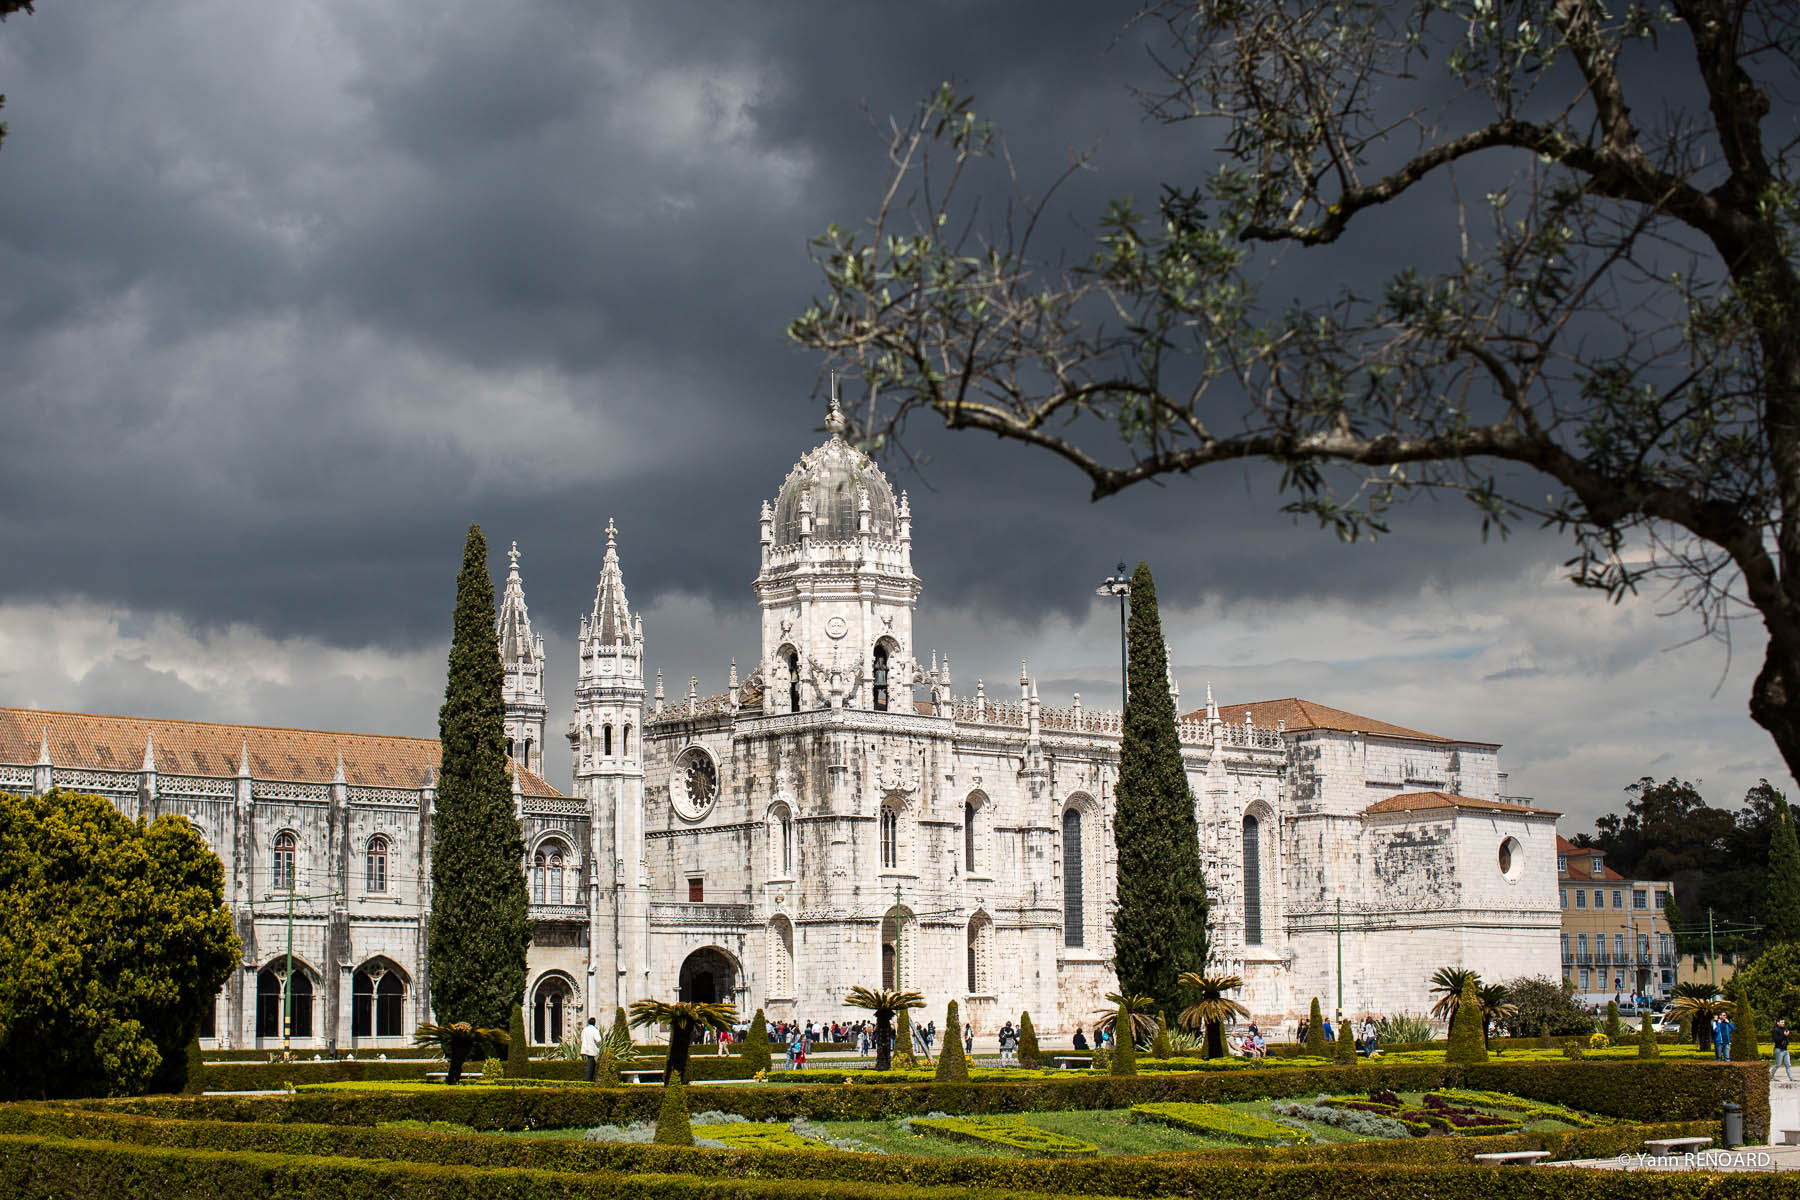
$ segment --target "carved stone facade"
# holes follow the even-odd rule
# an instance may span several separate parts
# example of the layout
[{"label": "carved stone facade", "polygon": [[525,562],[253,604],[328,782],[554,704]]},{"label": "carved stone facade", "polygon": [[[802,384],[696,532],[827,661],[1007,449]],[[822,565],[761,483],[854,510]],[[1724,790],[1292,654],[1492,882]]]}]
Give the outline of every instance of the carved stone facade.
[{"label": "carved stone facade", "polygon": [[[953,696],[949,659],[915,646],[910,502],[847,440],[834,402],[827,440],[802,458],[760,515],[761,649],[745,681],[733,662],[723,694],[667,699],[660,674],[647,697],[644,623],[630,612],[612,524],[592,609],[581,620],[570,743],[575,795],[563,797],[538,777],[546,718],[542,640],[531,631],[515,550],[498,617],[535,934],[525,999],[534,1042],[552,1041],[584,1019],[647,996],[719,999],[799,1020],[836,1018],[849,987],[894,983],[923,992],[932,1013],[953,998],[982,1033],[1027,1009],[1046,1033],[1089,1023],[1114,983],[1110,918],[1116,890],[1113,813],[1120,730],[1118,712],[1044,706],[1023,663],[1016,697]],[[1432,970],[1460,962],[1492,978],[1557,973],[1560,929],[1553,814],[1502,798],[1497,745],[1443,738],[1297,699],[1225,707],[1208,703],[1181,719],[1180,736],[1214,908],[1214,968],[1243,977],[1241,998],[1262,1021],[1286,1024],[1318,997],[1328,1012],[1423,1012]],[[0,710],[0,787],[75,786],[113,796],[125,812],[178,811],[194,820],[223,858],[245,948],[244,970],[222,995],[218,1032],[236,1044],[270,1044],[255,992],[284,958],[287,890],[295,891],[294,961],[320,996],[318,1027],[306,1045],[402,1044],[429,1011],[423,960],[436,742]],[[363,1034],[357,995],[373,991],[372,1012],[400,1015],[393,1038]],[[378,838],[388,853],[378,889],[370,848]],[[151,747],[128,765],[128,739]]]}]

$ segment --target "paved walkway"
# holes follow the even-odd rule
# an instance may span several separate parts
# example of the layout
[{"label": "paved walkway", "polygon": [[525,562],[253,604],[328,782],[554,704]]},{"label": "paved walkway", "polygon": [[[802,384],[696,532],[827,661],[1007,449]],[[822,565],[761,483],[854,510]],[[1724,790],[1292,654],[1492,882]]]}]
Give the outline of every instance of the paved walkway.
[{"label": "paved walkway", "polygon": [[1647,1154],[1623,1154],[1616,1157],[1546,1163],[1542,1165],[1557,1167],[1581,1167],[1614,1170],[1680,1171],[1684,1170],[1782,1172],[1800,1171],[1800,1146],[1784,1145],[1780,1146],[1746,1146],[1737,1150],[1707,1149],[1694,1153],[1652,1157]]}]

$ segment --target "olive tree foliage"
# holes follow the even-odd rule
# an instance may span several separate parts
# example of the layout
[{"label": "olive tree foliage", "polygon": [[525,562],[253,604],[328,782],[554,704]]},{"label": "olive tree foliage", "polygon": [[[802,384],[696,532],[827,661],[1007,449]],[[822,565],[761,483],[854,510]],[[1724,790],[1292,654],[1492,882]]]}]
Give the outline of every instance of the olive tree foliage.
[{"label": "olive tree foliage", "polygon": [[[1573,538],[1572,580],[1617,598],[1655,579],[1723,638],[1733,617],[1758,617],[1770,636],[1749,707],[1800,771],[1800,270],[1796,267],[1792,108],[1772,117],[1770,98],[1796,95],[1800,8],[1784,0],[1421,0],[1407,5],[1360,0],[1167,1],[1136,18],[1153,33],[1153,78],[1139,92],[1180,168],[1151,211],[1118,200],[1091,222],[1092,248],[1064,259],[1039,249],[1046,229],[1067,227],[1055,190],[1025,198],[995,131],[948,85],[892,130],[892,177],[867,229],[830,228],[814,245],[825,286],[789,334],[866,377],[870,400],[852,416],[866,445],[895,445],[915,414],[1037,446],[1084,471],[1096,496],[1220,463],[1262,460],[1278,466],[1289,508],[1352,540],[1382,533],[1392,504],[1446,490],[1473,500],[1485,533],[1537,520]],[[1272,263],[1337,279],[1344,251],[1382,229],[1412,237],[1417,260],[1385,265],[1301,300],[1265,282]],[[985,202],[990,168],[1019,196],[1001,213]]]}]

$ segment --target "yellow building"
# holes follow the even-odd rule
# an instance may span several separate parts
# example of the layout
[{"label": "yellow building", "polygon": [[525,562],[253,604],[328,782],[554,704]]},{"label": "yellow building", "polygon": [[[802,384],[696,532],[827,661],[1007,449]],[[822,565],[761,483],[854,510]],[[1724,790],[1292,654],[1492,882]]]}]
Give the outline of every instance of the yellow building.
[{"label": "yellow building", "polygon": [[1625,1008],[1635,999],[1656,1002],[1665,999],[1676,983],[1677,962],[1666,914],[1667,897],[1672,890],[1669,882],[1628,879],[1606,865],[1604,851],[1578,846],[1559,836],[1557,840],[1557,862],[1561,909],[1563,977],[1584,1004],[1600,1004],[1616,999]]}]

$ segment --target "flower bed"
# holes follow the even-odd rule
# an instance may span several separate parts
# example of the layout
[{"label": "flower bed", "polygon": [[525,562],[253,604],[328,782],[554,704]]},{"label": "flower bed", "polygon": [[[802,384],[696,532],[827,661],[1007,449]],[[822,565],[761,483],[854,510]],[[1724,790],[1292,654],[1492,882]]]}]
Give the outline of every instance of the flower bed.
[{"label": "flower bed", "polygon": [[1464,1089],[1441,1089],[1433,1094],[1453,1103],[1474,1104],[1518,1113],[1520,1120],[1526,1123],[1542,1119],[1550,1119],[1578,1128],[1591,1128],[1606,1123],[1605,1119],[1576,1111],[1566,1107],[1499,1092]]},{"label": "flower bed", "polygon": [[1095,1145],[1061,1134],[1027,1125],[985,1118],[936,1116],[912,1118],[904,1126],[951,1139],[1004,1147],[1039,1156],[1063,1158],[1095,1156],[1099,1151]]},{"label": "flower bed", "polygon": [[1151,1120],[1210,1136],[1218,1136],[1255,1145],[1305,1144],[1312,1138],[1307,1131],[1217,1105],[1187,1102],[1157,1102],[1132,1106],[1130,1111],[1139,1118]]},{"label": "flower bed", "polygon": [[1321,1105],[1371,1113],[1400,1123],[1414,1136],[1426,1136],[1435,1130],[1458,1135],[1495,1134],[1515,1132],[1523,1128],[1523,1122],[1517,1119],[1490,1114],[1455,1104],[1438,1093],[1426,1093],[1420,1105],[1407,1105],[1392,1091],[1373,1091],[1367,1097],[1349,1096],[1329,1097],[1320,1101]]}]

